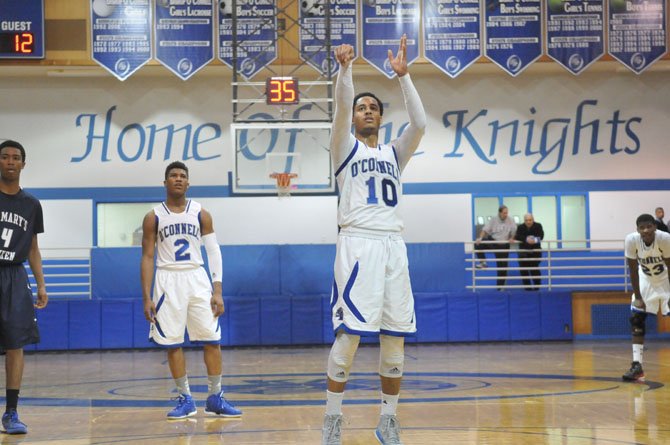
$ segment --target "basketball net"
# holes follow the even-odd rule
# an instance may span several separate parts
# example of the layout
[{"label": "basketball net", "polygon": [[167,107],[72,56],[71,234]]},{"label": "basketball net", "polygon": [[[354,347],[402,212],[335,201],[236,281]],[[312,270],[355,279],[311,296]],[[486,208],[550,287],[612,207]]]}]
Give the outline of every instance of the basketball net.
[{"label": "basketball net", "polygon": [[276,185],[278,196],[279,198],[290,197],[291,195],[291,179],[299,177],[296,173],[273,173],[269,174],[270,178],[276,179]]}]

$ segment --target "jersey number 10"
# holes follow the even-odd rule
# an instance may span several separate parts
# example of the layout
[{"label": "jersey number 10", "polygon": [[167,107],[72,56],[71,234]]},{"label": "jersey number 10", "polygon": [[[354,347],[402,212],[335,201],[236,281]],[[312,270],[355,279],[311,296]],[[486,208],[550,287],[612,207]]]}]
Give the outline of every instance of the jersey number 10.
[{"label": "jersey number 10", "polygon": [[[398,198],[394,182],[386,177],[381,182],[382,199],[386,205],[392,207],[396,206],[398,202]],[[376,194],[377,190],[375,178],[376,177],[372,176],[364,183],[368,186],[368,193],[367,204],[375,205],[378,204],[378,199]]]}]

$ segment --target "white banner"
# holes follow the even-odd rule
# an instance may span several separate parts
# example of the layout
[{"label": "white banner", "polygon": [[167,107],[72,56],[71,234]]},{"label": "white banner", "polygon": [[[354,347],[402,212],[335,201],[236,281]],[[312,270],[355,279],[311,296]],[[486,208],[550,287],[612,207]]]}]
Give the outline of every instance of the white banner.
[{"label": "white banner", "polygon": [[[576,79],[562,74],[525,76],[521,79],[509,79],[500,75],[463,77],[454,81],[438,73],[416,75],[412,76],[428,113],[428,129],[415,158],[410,163],[403,178],[405,183],[508,182],[587,180],[667,179],[670,132],[670,90],[666,73],[658,72],[646,73],[642,79],[624,75],[584,75]],[[162,186],[164,168],[171,160],[183,160],[191,168],[191,185],[227,185],[234,149],[230,147],[231,101],[229,80],[202,76],[185,83],[166,77],[152,78],[137,76],[124,83],[108,78],[3,78],[0,94],[4,105],[0,110],[0,139],[17,139],[27,148],[27,167],[23,174],[23,183],[30,188],[137,187]],[[374,91],[385,103],[384,125],[380,134],[382,140],[394,139],[408,122],[397,79],[386,79],[380,75],[355,76],[356,91]]]}]

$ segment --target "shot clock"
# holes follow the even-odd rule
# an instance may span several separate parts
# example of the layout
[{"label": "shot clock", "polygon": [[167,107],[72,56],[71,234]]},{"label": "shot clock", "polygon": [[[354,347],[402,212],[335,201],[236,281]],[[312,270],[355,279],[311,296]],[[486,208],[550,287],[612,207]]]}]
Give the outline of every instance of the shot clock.
[{"label": "shot clock", "polygon": [[299,103],[299,89],[298,78],[294,77],[270,77],[266,79],[266,103],[269,105],[293,105]]},{"label": "shot clock", "polygon": [[43,0],[0,0],[0,59],[40,59],[45,57],[44,50],[44,9]]}]

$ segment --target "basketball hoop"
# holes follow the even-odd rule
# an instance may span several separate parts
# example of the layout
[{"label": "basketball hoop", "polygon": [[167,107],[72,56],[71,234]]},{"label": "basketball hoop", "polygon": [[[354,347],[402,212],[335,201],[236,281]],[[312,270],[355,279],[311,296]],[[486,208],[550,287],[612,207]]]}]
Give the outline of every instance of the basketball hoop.
[{"label": "basketball hoop", "polygon": [[[299,174],[293,173],[276,173],[276,172],[269,175],[271,179],[276,179],[276,186],[279,199],[280,198],[287,197],[291,197],[291,179],[297,178]],[[296,188],[295,184],[292,188]]]}]

